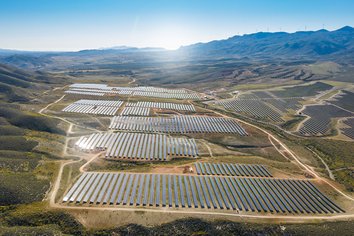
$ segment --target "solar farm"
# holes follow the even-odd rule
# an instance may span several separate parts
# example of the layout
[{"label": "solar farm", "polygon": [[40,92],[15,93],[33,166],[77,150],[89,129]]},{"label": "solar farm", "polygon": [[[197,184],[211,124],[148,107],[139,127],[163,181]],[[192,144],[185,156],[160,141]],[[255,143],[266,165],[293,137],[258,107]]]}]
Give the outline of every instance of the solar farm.
[{"label": "solar farm", "polygon": [[[277,159],[269,159],[261,154],[275,147],[271,155],[278,151],[281,159],[286,150],[279,151],[267,134],[262,136],[260,131],[241,120],[205,108],[200,100],[204,96],[186,89],[173,89],[141,86],[131,87],[110,86],[103,84],[72,84],[67,91],[62,105],[57,107],[59,114],[66,116],[74,122],[83,122],[77,130],[83,129],[95,122],[100,124],[99,129],[93,126],[81,133],[73,130],[68,143],[70,154],[80,156],[87,162],[81,166],[79,174],[64,186],[58,201],[59,206],[77,209],[81,207],[148,210],[179,211],[193,212],[198,211],[230,214],[245,214],[266,216],[270,214],[299,216],[306,215],[325,215],[346,213],[344,209],[322,184],[312,176],[303,174],[308,170],[303,170],[295,163],[286,159],[286,163],[274,164]],[[289,88],[291,97],[285,96],[283,90],[253,91],[242,93],[234,98],[215,100],[215,104],[235,113],[277,123],[285,122],[284,115],[299,110],[308,96],[313,97],[329,87],[314,83],[305,92],[298,88]],[[302,112],[311,118],[303,122],[303,126],[298,132],[304,135],[325,134],[330,128],[331,117],[345,118],[350,112],[329,102],[318,106],[308,105]],[[342,133],[350,137],[352,120],[343,120]],[[294,172],[288,175],[289,170]]]},{"label": "solar farm", "polygon": [[302,107],[302,102],[315,96],[322,92],[328,91],[332,86],[319,82],[305,86],[299,86],[284,88],[281,90],[257,91],[253,91],[239,94],[236,98],[220,100],[214,104],[221,106],[230,111],[257,119],[260,119],[264,121],[270,121],[277,124],[285,122],[284,118],[288,113],[293,114]]}]

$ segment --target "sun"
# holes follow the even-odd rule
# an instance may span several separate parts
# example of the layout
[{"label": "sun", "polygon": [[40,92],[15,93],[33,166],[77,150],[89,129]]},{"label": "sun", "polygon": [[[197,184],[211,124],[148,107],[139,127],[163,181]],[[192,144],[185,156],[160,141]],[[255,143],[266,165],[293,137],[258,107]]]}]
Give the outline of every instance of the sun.
[{"label": "sun", "polygon": [[182,45],[186,45],[192,43],[191,35],[188,29],[184,27],[172,25],[168,26],[167,26],[159,28],[155,33],[152,40],[154,45],[160,47],[170,50],[175,50],[182,46]]}]

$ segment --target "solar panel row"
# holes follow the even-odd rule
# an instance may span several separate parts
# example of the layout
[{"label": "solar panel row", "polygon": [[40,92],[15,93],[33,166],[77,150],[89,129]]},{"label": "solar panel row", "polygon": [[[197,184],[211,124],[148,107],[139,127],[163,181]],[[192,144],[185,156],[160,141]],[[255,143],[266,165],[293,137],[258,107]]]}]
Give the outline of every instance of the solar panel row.
[{"label": "solar panel row", "polygon": [[68,90],[64,92],[68,94],[81,95],[96,96],[104,96],[105,94],[106,93],[99,92],[83,91],[72,90]]},{"label": "solar panel row", "polygon": [[140,107],[129,107],[125,106],[120,115],[123,116],[149,116],[150,112],[150,108]]},{"label": "solar panel row", "polygon": [[111,87],[106,85],[98,84],[74,84],[69,87],[69,89],[66,93],[90,95],[102,96],[110,94],[116,94],[137,96],[154,97],[163,98],[184,99],[188,99],[199,100],[200,98],[197,93],[190,93],[183,89],[171,89],[152,87],[143,87],[145,86],[137,87]]},{"label": "solar panel row", "polygon": [[72,104],[90,105],[102,106],[119,107],[122,105],[123,101],[117,100],[94,100],[83,99],[79,100]]},{"label": "solar panel row", "polygon": [[219,163],[215,164],[211,163],[202,163],[198,162],[194,164],[195,168],[196,171],[198,175],[215,175],[238,176],[242,176],[265,177],[272,177],[271,173],[269,172],[265,166],[256,164],[237,164]]},{"label": "solar panel row", "polygon": [[82,89],[101,90],[105,90],[120,91],[118,90],[125,91],[143,91],[150,92],[169,93],[186,93],[188,92],[184,89],[172,89],[147,86],[127,87],[109,86],[105,84],[101,84],[83,83],[76,83],[69,86],[70,89]]},{"label": "solar panel row", "polygon": [[171,137],[164,134],[153,134],[131,133],[95,133],[88,136],[82,136],[75,144],[76,147],[84,151],[106,150],[105,158],[128,158],[152,160],[167,160],[173,157],[197,157],[199,153],[196,143],[194,139],[181,138]]},{"label": "solar panel row", "polygon": [[138,102],[131,102],[126,104],[127,107],[138,107],[153,108],[164,109],[182,111],[191,111],[195,112],[195,107],[191,104],[170,103],[162,102],[152,102],[140,101]]},{"label": "solar panel row", "polygon": [[[63,202],[72,203],[103,205],[105,204],[116,205],[128,205],[160,206],[198,208],[207,208],[259,212],[290,213],[300,214],[305,213],[317,213],[324,214],[345,212],[326,196],[309,180],[279,179],[245,178],[204,176],[153,174],[107,173],[84,173],[64,196]],[[106,199],[110,199],[109,203]]]}]

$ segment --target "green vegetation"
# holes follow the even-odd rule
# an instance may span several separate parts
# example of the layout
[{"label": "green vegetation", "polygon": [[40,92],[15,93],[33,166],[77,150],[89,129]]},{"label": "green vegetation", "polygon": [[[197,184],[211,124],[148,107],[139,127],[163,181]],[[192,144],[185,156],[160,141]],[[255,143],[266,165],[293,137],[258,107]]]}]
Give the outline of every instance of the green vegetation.
[{"label": "green vegetation", "polygon": [[63,134],[64,132],[61,130],[57,128],[57,126],[59,122],[57,120],[39,115],[35,113],[21,111],[19,106],[1,106],[0,109],[0,117],[2,117],[6,119],[9,123],[13,125],[21,128],[47,132]]},{"label": "green vegetation", "polygon": [[270,235],[274,236],[279,235],[340,235],[344,236],[351,235],[352,227],[354,227],[353,221],[346,221],[322,223],[310,224],[280,224],[272,223],[268,224],[252,223],[245,223],[225,221],[209,221],[193,218],[180,219],[175,221],[157,226],[150,227],[134,224],[126,225],[110,229],[92,230],[85,230],[83,226],[71,215],[61,211],[52,211],[44,210],[40,212],[35,208],[34,213],[24,212],[15,208],[8,208],[0,210],[0,231],[7,235],[17,235],[21,234],[26,235],[57,235],[61,234],[78,235],[145,235],[149,236],[156,235],[248,235],[246,236]]},{"label": "green vegetation", "polygon": [[27,92],[24,89],[20,88],[13,87],[7,84],[3,83],[0,82],[0,98],[1,96],[2,100],[12,102],[28,102],[29,100],[27,96],[26,97]]},{"label": "green vegetation", "polygon": [[3,135],[23,135],[24,133],[24,131],[22,129],[15,126],[9,125],[1,125],[0,128],[0,134]]},{"label": "green vegetation", "polygon": [[123,161],[106,161],[103,163],[98,164],[92,163],[89,167],[89,171],[101,171],[105,170],[114,171],[129,171],[139,169],[139,171],[148,170],[150,169],[152,164],[150,163],[145,162]]},{"label": "green vegetation", "polygon": [[30,152],[25,152],[0,150],[0,169],[13,172],[28,172],[32,171],[36,168],[39,163],[41,159],[40,154],[38,154]]},{"label": "green vegetation", "polygon": [[[41,90],[48,89],[50,84],[51,85],[59,84],[63,82],[63,78],[58,78],[54,75],[41,72],[25,71],[8,65],[0,64],[0,97],[2,101],[13,102],[29,102],[34,98],[34,94]],[[22,57],[19,54],[18,57]]]},{"label": "green vegetation", "polygon": [[38,143],[35,141],[29,141],[24,138],[25,137],[19,136],[0,136],[0,150],[7,150],[26,151],[31,151]]},{"label": "green vegetation", "polygon": [[341,232],[341,235],[350,235],[351,228],[354,224],[353,222],[340,222],[316,224],[282,225],[276,224],[266,224],[246,223],[242,223],[226,221],[214,221],[210,222],[193,218],[177,220],[176,221],[159,226],[151,227],[145,227],[134,224],[120,227],[114,229],[93,231],[92,235],[111,235],[113,234],[124,235],[128,234],[133,235],[246,235],[250,236],[255,235],[323,235],[339,235],[336,233]]},{"label": "green vegetation", "polygon": [[352,171],[348,169],[354,167],[354,145],[348,145],[348,142],[344,141],[323,139],[305,139],[301,143],[317,153],[327,164],[331,170],[340,169],[344,169],[339,171],[334,172],[335,177],[337,181],[343,184],[349,191],[354,192],[354,180]]},{"label": "green vegetation", "polygon": [[287,121],[282,124],[281,123],[281,128],[282,128],[286,130],[291,130],[295,128],[299,123],[305,119],[307,118],[304,116],[294,116],[293,119]]},{"label": "green vegetation", "polygon": [[36,201],[41,201],[45,193],[49,186],[49,180],[38,179],[34,174],[30,173],[12,173],[0,172],[0,177],[1,181],[0,186],[0,205],[3,206],[17,204],[30,203]]},{"label": "green vegetation", "polygon": [[45,209],[42,205],[37,206],[38,205],[26,205],[19,207],[5,207],[0,210],[0,231],[5,232],[9,235],[27,234],[28,231],[32,235],[57,235],[61,234],[76,235],[83,235],[84,233],[83,227],[75,218],[68,214],[64,212],[60,211],[49,211]]},{"label": "green vegetation", "polygon": [[320,62],[308,65],[309,66],[304,66],[304,68],[311,71],[312,73],[322,75],[328,75],[333,74],[340,71],[340,65],[334,62],[330,62],[330,61],[328,62]]}]

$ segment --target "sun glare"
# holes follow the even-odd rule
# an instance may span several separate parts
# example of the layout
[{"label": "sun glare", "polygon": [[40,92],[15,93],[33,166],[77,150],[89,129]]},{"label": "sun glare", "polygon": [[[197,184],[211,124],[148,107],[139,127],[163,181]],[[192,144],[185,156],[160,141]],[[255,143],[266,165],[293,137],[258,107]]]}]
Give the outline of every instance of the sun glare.
[{"label": "sun glare", "polygon": [[191,34],[188,29],[176,26],[170,26],[168,27],[163,27],[158,29],[151,40],[153,45],[155,45],[159,47],[162,47],[169,50],[174,50],[179,48],[180,46],[189,44],[193,42],[192,37],[191,39]]}]

